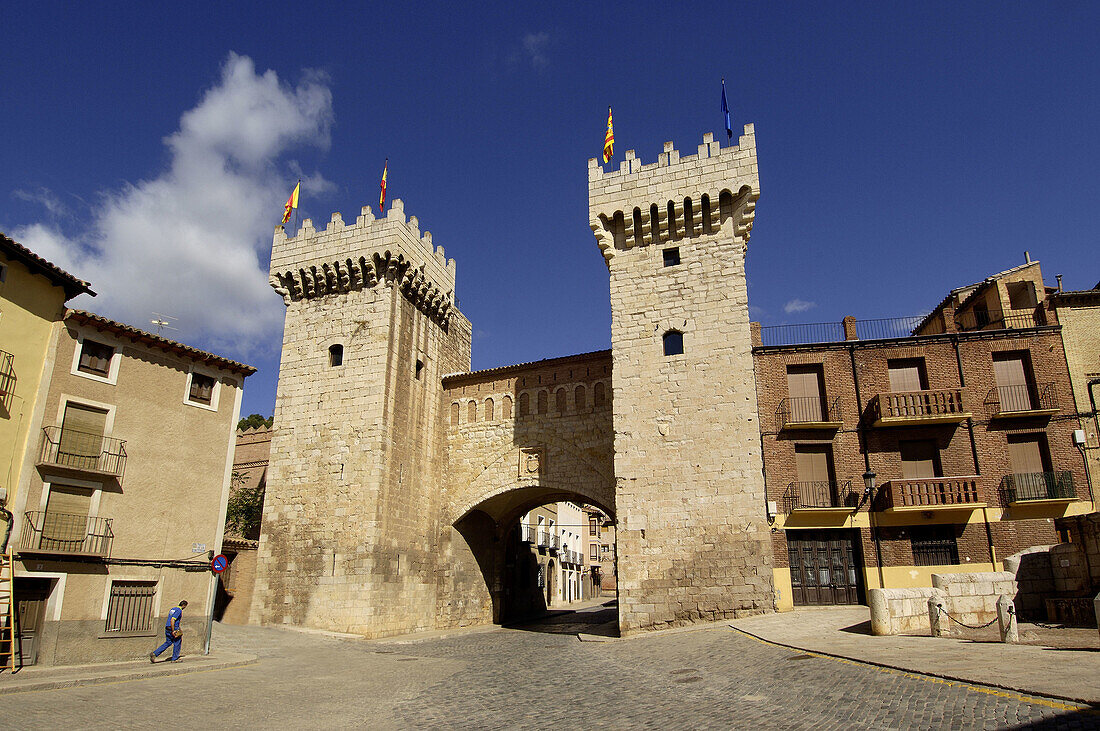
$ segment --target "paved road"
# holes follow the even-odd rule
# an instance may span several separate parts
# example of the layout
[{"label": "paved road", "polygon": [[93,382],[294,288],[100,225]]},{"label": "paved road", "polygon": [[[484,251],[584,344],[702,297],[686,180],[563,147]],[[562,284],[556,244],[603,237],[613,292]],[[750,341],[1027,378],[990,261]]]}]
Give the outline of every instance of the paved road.
[{"label": "paved road", "polygon": [[11,728],[131,728],[170,724],[185,728],[232,727],[295,729],[364,728],[764,728],[1100,728],[1100,715],[1066,710],[1061,704],[806,655],[751,639],[724,626],[616,642],[581,642],[570,632],[606,622],[610,611],[597,607],[572,615],[558,615],[550,623],[414,642],[369,642],[261,628],[217,627],[215,639],[218,646],[260,655],[259,664],[169,677],[6,695],[0,702],[0,726]]}]

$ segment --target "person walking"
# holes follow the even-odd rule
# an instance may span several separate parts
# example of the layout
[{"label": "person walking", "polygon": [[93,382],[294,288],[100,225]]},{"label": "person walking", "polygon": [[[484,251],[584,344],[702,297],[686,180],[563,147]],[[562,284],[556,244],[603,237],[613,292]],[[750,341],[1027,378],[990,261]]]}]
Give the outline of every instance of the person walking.
[{"label": "person walking", "polygon": [[165,642],[149,655],[150,662],[156,662],[156,658],[171,645],[173,649],[171,661],[179,661],[183,634],[180,626],[183,610],[189,603],[185,600],[181,600],[178,605],[170,610],[165,625]]}]

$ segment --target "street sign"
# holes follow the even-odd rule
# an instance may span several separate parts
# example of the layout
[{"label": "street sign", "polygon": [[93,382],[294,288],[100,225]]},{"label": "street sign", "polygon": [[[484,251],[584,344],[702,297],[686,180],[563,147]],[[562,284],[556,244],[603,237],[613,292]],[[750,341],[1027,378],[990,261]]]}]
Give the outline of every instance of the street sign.
[{"label": "street sign", "polygon": [[222,554],[218,554],[211,562],[211,570],[216,574],[224,571],[228,565],[228,560],[226,556]]}]

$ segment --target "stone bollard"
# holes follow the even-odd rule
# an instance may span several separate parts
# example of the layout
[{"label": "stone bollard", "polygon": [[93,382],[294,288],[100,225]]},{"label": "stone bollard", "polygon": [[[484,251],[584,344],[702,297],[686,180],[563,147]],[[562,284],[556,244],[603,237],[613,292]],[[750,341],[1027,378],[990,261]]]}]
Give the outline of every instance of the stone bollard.
[{"label": "stone bollard", "polygon": [[928,606],[931,636],[936,637],[941,637],[948,636],[950,630],[946,625],[947,619],[944,609],[945,605],[942,593],[935,590],[928,600]]},{"label": "stone bollard", "polygon": [[1014,604],[1010,598],[1006,595],[1001,595],[997,601],[997,613],[1001,639],[1002,642],[1015,644],[1019,642],[1019,638],[1017,621]]},{"label": "stone bollard", "polygon": [[879,587],[868,591],[868,601],[871,617],[871,631],[873,636],[880,636],[896,634],[892,623],[884,590]]}]

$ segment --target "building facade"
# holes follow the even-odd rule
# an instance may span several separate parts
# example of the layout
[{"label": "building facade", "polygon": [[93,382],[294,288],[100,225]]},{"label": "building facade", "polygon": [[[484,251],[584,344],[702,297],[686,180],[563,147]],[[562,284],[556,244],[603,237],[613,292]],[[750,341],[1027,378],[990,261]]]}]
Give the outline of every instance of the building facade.
[{"label": "building facade", "polygon": [[69,310],[57,325],[39,418],[32,426],[35,439],[24,454],[24,479],[14,503],[15,589],[22,664],[72,664],[143,657],[158,643],[167,611],[183,598],[189,601],[184,623],[191,652],[202,645],[211,598],[210,552],[220,550],[230,475],[233,429],[238,417],[243,381],[252,368],[83,311]]}]

